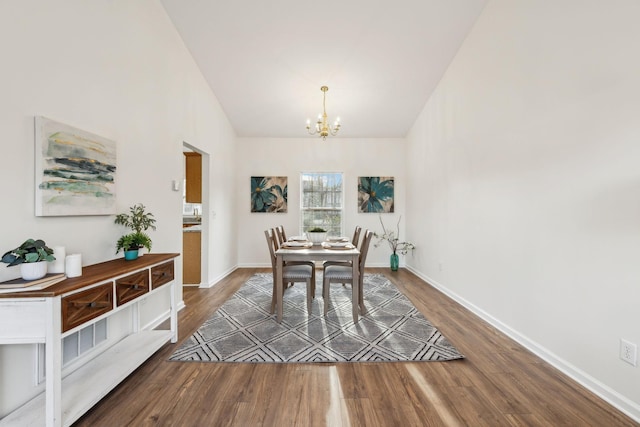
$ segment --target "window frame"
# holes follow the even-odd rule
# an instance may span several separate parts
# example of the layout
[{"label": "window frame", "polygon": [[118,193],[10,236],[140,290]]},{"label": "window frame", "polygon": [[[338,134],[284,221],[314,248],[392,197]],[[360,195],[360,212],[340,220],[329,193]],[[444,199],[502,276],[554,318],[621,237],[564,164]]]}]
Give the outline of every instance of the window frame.
[{"label": "window frame", "polygon": [[[345,196],[344,173],[333,171],[329,172],[321,171],[307,171],[300,173],[300,195],[299,206],[300,210],[299,225],[299,231],[301,235],[310,227],[315,226],[319,226],[328,229],[328,235],[335,237],[342,236],[344,231],[345,202]],[[305,191],[305,178],[310,176],[316,178],[319,176],[330,176],[335,182],[335,176],[339,178],[340,190],[339,188],[340,197],[338,203],[336,203],[335,196],[338,191],[328,189],[323,192],[331,194],[334,201],[334,206],[305,206],[307,199],[305,195],[314,191]],[[330,215],[332,213],[338,213],[339,222],[339,226],[325,223],[311,224],[305,224],[306,212],[312,212],[319,213],[326,212]]]}]

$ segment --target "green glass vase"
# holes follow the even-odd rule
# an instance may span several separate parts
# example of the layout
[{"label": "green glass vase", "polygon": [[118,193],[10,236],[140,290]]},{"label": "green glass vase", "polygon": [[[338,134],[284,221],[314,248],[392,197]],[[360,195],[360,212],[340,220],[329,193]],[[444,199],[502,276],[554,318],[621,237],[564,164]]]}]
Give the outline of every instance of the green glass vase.
[{"label": "green glass vase", "polygon": [[390,257],[390,267],[392,271],[397,271],[399,266],[399,257],[396,253],[392,253]]}]

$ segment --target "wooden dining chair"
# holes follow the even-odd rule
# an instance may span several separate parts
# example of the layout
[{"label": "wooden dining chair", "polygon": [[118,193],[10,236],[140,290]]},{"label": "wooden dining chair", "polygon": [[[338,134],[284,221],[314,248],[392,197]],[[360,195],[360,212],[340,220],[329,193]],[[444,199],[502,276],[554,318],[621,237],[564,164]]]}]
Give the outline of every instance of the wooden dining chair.
[{"label": "wooden dining chair", "polygon": [[[288,283],[298,283],[302,282],[306,283],[307,289],[307,310],[310,315],[312,311],[311,303],[315,293],[315,265],[305,264],[287,264],[283,266],[282,275],[283,295]],[[277,250],[276,233],[274,229],[264,230],[269,250],[272,267],[273,283],[271,308],[269,313],[273,314],[275,309],[277,297],[276,274],[276,256],[275,251]]]},{"label": "wooden dining chair", "polygon": [[[273,235],[275,238],[276,246],[276,250],[282,247],[283,243],[287,241],[286,234],[283,226],[281,225],[272,229]],[[287,261],[284,265],[308,265],[315,269],[316,267],[315,262],[311,261]],[[313,296],[315,299],[315,290],[316,286],[315,279],[312,283],[312,288]],[[293,282],[287,283],[293,285]]]},{"label": "wooden dining chair", "polygon": [[363,284],[365,263],[368,250],[373,234],[370,230],[366,230],[362,241],[358,263],[359,279],[357,284],[353,284],[353,273],[351,265],[326,264],[323,269],[323,288],[322,288],[324,303],[324,314],[326,317],[328,310],[330,283],[349,283],[353,286],[358,286],[359,294],[359,298],[358,305],[363,308]]},{"label": "wooden dining chair", "polygon": [[[330,265],[336,265],[351,266],[351,260],[329,260],[323,262],[323,268]],[[362,229],[360,226],[356,226],[354,232],[351,243],[358,249],[359,238]],[[345,283],[342,284],[345,285]]]}]

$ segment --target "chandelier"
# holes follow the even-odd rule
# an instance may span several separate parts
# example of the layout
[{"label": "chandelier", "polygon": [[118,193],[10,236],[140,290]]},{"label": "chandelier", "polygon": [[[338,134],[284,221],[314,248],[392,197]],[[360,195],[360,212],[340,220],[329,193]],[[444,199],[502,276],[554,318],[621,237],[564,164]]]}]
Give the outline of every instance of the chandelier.
[{"label": "chandelier", "polygon": [[313,127],[313,132],[312,130],[311,123],[309,119],[307,119],[306,129],[310,135],[318,134],[324,141],[328,135],[336,136],[340,128],[340,121],[339,116],[336,120],[332,126],[330,127],[328,123],[325,104],[326,100],[326,93],[328,90],[328,86],[323,86],[320,88],[323,93],[323,113],[319,115],[317,121]]}]

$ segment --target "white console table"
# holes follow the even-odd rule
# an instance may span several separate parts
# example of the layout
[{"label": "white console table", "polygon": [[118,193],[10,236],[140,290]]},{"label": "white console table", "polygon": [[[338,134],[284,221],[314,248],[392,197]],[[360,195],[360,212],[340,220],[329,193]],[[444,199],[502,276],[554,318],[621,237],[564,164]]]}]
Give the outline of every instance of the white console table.
[{"label": "white console table", "polygon": [[[0,420],[0,426],[69,426],[114,388],[140,365],[166,343],[177,341],[177,305],[175,300],[174,259],[180,254],[147,254],[131,262],[119,259],[83,267],[83,276],[64,280],[45,289],[0,295],[0,344],[45,343],[45,392],[30,401]],[[62,379],[62,336],[117,313],[131,307],[133,331],[126,337]],[[170,329],[143,330],[140,326],[140,314],[139,305],[144,299],[157,292],[161,286],[170,286]]]}]

